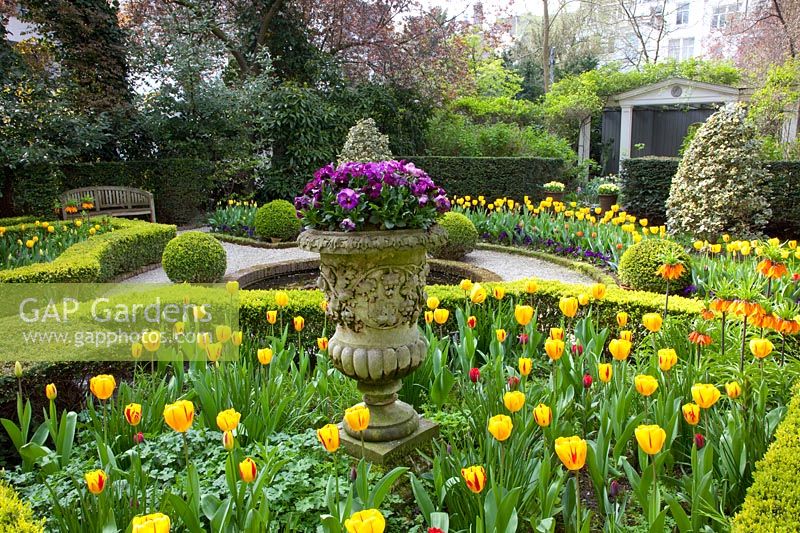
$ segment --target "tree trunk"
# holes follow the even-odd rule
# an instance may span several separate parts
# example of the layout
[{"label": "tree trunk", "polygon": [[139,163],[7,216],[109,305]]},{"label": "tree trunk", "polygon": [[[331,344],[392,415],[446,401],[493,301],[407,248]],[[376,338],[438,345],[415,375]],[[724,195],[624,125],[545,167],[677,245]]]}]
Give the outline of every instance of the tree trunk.
[{"label": "tree trunk", "polygon": [[548,6],[548,0],[543,0],[542,43],[542,56],[543,78],[543,92],[547,93],[549,89],[550,71],[550,20]]}]

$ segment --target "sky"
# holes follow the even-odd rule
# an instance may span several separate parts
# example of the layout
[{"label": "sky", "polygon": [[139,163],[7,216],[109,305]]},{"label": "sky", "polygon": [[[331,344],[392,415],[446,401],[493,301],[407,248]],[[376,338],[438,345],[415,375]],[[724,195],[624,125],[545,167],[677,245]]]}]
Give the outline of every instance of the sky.
[{"label": "sky", "polygon": [[[482,0],[485,16],[490,17],[492,13],[502,9],[506,10],[515,15],[527,13],[531,13],[540,14],[542,9],[542,0]],[[435,6],[446,9],[448,13],[452,15],[463,12],[465,16],[471,19],[473,12],[473,8],[478,0],[419,0],[423,5],[432,7]]]}]

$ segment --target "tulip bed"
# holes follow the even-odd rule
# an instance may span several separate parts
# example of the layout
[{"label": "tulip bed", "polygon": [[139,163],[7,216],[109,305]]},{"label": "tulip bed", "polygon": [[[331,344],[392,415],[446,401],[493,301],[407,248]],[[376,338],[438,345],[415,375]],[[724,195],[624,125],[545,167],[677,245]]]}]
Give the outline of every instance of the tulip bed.
[{"label": "tulip bed", "polygon": [[[625,305],[624,292],[601,285],[579,288],[531,281],[482,287],[465,280],[460,287],[432,289],[422,326],[430,346],[425,364],[406,380],[399,395],[441,426],[441,437],[396,468],[381,468],[343,454],[335,424],[345,417],[353,428],[368,423],[368,411],[350,408],[360,400],[354,383],[332,369],[326,355],[328,324],[297,313],[301,292],[240,291],[243,309],[261,301],[260,327],[246,327],[255,318],[244,313],[244,333],[220,331],[224,345],[239,347],[241,357],[235,362],[172,364],[183,348],[151,342],[132,348],[132,355],[157,354],[157,365],[137,363],[133,379],[122,381],[108,375],[94,376],[86,385],[86,407],[79,413],[61,409],[56,387],[21,392],[16,420],[2,421],[20,455],[21,466],[3,473],[51,530],[214,531],[484,531],[727,530],[753,480],[755,464],[764,454],[786,409],[800,365],[792,343],[782,344],[780,334],[745,321],[747,306],[718,298],[705,318],[696,314],[703,308],[673,298],[666,319],[660,313],[663,296],[649,309]],[[30,396],[48,398],[44,424],[37,428],[31,421]],[[305,304],[325,308],[316,290]]]},{"label": "tulip bed", "polygon": [[54,259],[69,247],[79,242],[85,241],[91,237],[111,231],[112,227],[107,219],[93,220],[74,219],[74,221],[62,223],[35,222],[30,224],[22,224],[10,227],[0,227],[0,269],[10,269],[41,262],[48,262]]}]

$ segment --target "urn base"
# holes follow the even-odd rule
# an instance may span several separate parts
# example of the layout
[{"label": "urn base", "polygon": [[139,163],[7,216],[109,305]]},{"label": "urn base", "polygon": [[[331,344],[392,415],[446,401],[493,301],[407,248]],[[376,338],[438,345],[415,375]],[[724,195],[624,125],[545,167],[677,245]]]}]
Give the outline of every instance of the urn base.
[{"label": "urn base", "polygon": [[[400,379],[374,384],[359,382],[358,388],[363,394],[364,401],[361,405],[365,405],[369,408],[370,416],[369,425],[363,432],[363,440],[369,442],[382,442],[402,439],[414,433],[419,428],[419,416],[415,411],[412,406],[404,402],[397,400],[397,393],[403,384]],[[346,433],[357,440],[362,438],[362,432],[352,430],[345,420],[343,424]]]}]

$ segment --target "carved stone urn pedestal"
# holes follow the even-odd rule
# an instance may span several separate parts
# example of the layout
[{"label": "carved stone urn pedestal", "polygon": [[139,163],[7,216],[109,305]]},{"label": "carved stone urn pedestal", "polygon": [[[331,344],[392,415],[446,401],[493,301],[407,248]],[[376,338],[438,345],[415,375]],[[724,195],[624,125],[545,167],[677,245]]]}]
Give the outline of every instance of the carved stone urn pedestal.
[{"label": "carved stone urn pedestal", "polygon": [[[298,238],[300,248],[320,253],[320,274],[318,285],[327,298],[329,319],[336,324],[336,331],[329,341],[328,354],[334,366],[345,375],[358,381],[358,387],[370,412],[370,424],[363,434],[364,441],[377,443],[407,439],[419,430],[420,417],[409,404],[396,400],[403,378],[420,366],[427,353],[427,345],[418,328],[418,319],[426,301],[425,289],[427,272],[426,251],[428,246],[439,244],[446,238],[439,228],[428,230],[408,230],[349,232],[304,231]],[[344,431],[356,441],[363,437],[343,422]]]}]

